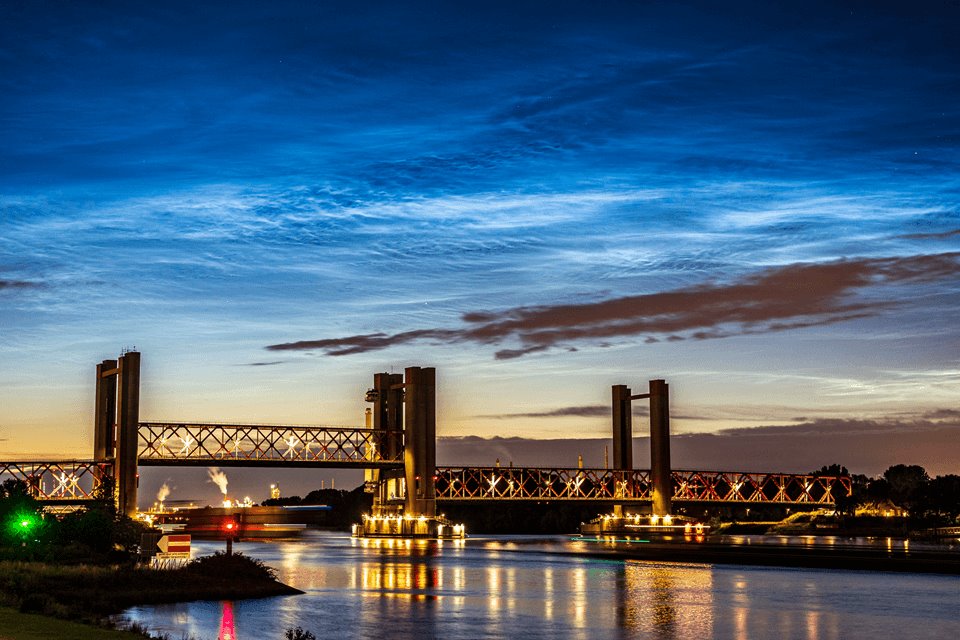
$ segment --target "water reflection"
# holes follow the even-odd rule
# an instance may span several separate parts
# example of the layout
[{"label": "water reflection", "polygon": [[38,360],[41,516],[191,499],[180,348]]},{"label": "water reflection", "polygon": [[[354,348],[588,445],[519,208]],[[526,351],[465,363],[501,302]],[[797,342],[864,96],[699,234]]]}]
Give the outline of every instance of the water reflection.
[{"label": "water reflection", "polygon": [[572,605],[573,611],[573,622],[576,627],[581,628],[585,625],[587,604],[586,571],[583,567],[579,567],[572,570],[571,574],[571,588],[569,593],[568,608]]},{"label": "water reflection", "polygon": [[218,636],[218,640],[237,640],[235,632],[233,603],[229,601],[225,601],[221,603],[221,615],[220,626]]},{"label": "water reflection", "polygon": [[544,619],[548,621],[553,620],[554,586],[554,571],[552,567],[548,566],[544,570],[543,578],[544,592]]},{"label": "water reflection", "polygon": [[637,631],[659,638],[686,638],[713,637],[713,612],[711,572],[689,565],[666,563],[643,563],[629,560],[620,567],[615,578],[616,592],[619,596],[616,610],[618,627]]},{"label": "water reflection", "polygon": [[[359,569],[361,578],[360,583],[364,590],[409,591],[432,590],[442,586],[442,569],[427,566],[423,564],[417,564],[397,562],[364,562]],[[436,597],[429,594],[415,594],[424,597]]]},{"label": "water reflection", "polygon": [[674,599],[674,579],[669,571],[662,569],[657,569],[653,571],[651,587],[653,610],[653,622],[662,638],[670,639],[675,637],[675,628],[678,615]]},{"label": "water reflection", "polygon": [[[960,621],[949,603],[955,601],[956,583],[953,577],[876,574],[594,559],[570,554],[583,548],[565,539],[489,541],[477,538],[460,544],[388,540],[357,540],[329,535],[317,535],[302,542],[252,545],[241,549],[279,569],[281,580],[306,591],[306,595],[233,603],[190,603],[131,609],[127,617],[145,624],[154,632],[179,637],[185,634],[204,640],[235,640],[238,632],[243,638],[281,638],[285,629],[301,626],[320,637],[473,639],[523,636],[523,640],[570,638],[649,638],[666,639],[869,638],[889,636],[900,628],[904,637],[960,637]],[[911,621],[924,619],[920,628]]]}]

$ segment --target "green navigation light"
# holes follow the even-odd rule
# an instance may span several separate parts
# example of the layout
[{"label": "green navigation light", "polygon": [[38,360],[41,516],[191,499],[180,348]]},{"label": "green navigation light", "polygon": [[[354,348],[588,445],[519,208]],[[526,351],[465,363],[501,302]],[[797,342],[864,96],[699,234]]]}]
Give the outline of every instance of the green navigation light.
[{"label": "green navigation light", "polygon": [[26,536],[31,534],[37,527],[39,523],[39,519],[36,515],[27,513],[20,513],[8,522],[8,530],[15,535]]}]

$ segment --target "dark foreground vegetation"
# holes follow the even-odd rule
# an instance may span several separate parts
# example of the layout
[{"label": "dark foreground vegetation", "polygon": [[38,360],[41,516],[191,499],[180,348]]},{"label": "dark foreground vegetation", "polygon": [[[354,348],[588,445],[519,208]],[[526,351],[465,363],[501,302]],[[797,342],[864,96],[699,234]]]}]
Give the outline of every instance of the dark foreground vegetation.
[{"label": "dark foreground vegetation", "polygon": [[113,504],[111,483],[103,483],[95,502],[89,506],[57,517],[44,511],[39,503],[30,495],[23,481],[7,480],[0,484],[0,560],[19,560],[53,562],[62,564],[81,563],[105,564],[129,562],[136,556],[141,535],[148,530],[145,525],[119,514]]},{"label": "dark foreground vegetation", "polygon": [[88,507],[58,517],[44,511],[22,482],[8,480],[0,485],[0,605],[22,613],[35,613],[99,625],[109,615],[138,604],[154,604],[200,600],[231,600],[301,593],[277,581],[275,571],[258,560],[241,555],[216,554],[199,558],[179,568],[159,570],[138,564],[140,536],[149,528],[118,513],[113,505],[111,487],[105,484],[97,501]]},{"label": "dark foreground vegetation", "polygon": [[46,563],[6,561],[0,563],[0,603],[26,613],[36,613],[94,623],[106,616],[134,605],[221,599],[229,600],[301,593],[277,581],[274,571],[257,560],[241,555],[217,554],[199,558],[179,569],[158,570],[132,565],[54,565]]}]

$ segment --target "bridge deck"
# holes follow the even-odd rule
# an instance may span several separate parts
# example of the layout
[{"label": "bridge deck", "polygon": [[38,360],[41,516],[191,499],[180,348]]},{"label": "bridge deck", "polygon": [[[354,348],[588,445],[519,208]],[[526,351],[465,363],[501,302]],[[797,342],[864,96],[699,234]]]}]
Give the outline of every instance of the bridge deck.
[{"label": "bridge deck", "polygon": [[45,502],[60,504],[81,504],[94,499],[102,478],[109,476],[112,472],[112,465],[88,460],[65,460],[61,461],[20,461],[0,462],[0,482],[10,479],[23,480],[27,485],[28,491],[36,498]]},{"label": "bridge deck", "polygon": [[[504,467],[438,467],[436,474],[436,495],[438,500],[454,502],[495,501],[561,501],[646,502],[652,500],[650,474],[647,470],[626,471],[606,469]],[[833,505],[835,493],[850,494],[850,477],[836,477],[774,473],[675,470],[672,474],[673,500],[683,502],[818,504]]]},{"label": "bridge deck", "polygon": [[[650,472],[645,470],[624,471],[607,469],[504,467],[437,467],[436,472],[436,498],[443,502],[520,501],[623,502],[646,502],[651,500]],[[835,495],[850,495],[850,478],[772,473],[676,470],[673,474],[673,500],[680,502],[801,504],[833,505]],[[12,478],[24,480],[33,496],[51,503],[76,503],[93,499],[102,478],[112,474],[112,464],[85,460],[0,462],[0,481]],[[397,461],[371,460],[331,457],[335,450],[287,457],[233,457],[226,451],[166,457],[141,458],[140,464],[147,466],[226,466],[303,468],[337,466],[347,468],[401,466]],[[268,451],[279,453],[275,447]]]},{"label": "bridge deck", "polygon": [[401,439],[396,432],[363,428],[310,426],[214,424],[210,423],[140,422],[138,452],[140,465],[165,466],[199,466],[215,464],[223,466],[269,466],[370,468],[397,467],[403,464],[402,453],[389,458],[382,455],[382,451],[402,451],[402,441],[391,448],[389,438]]}]

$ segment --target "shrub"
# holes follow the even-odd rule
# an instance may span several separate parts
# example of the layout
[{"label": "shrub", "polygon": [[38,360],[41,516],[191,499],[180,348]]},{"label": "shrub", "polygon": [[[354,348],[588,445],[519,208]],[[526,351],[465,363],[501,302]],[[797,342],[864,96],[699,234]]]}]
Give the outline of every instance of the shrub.
[{"label": "shrub", "polygon": [[256,579],[261,580],[266,579],[275,581],[277,577],[276,570],[259,560],[239,553],[228,555],[223,552],[217,552],[213,555],[198,557],[187,565],[187,571],[208,577],[234,579]]}]

